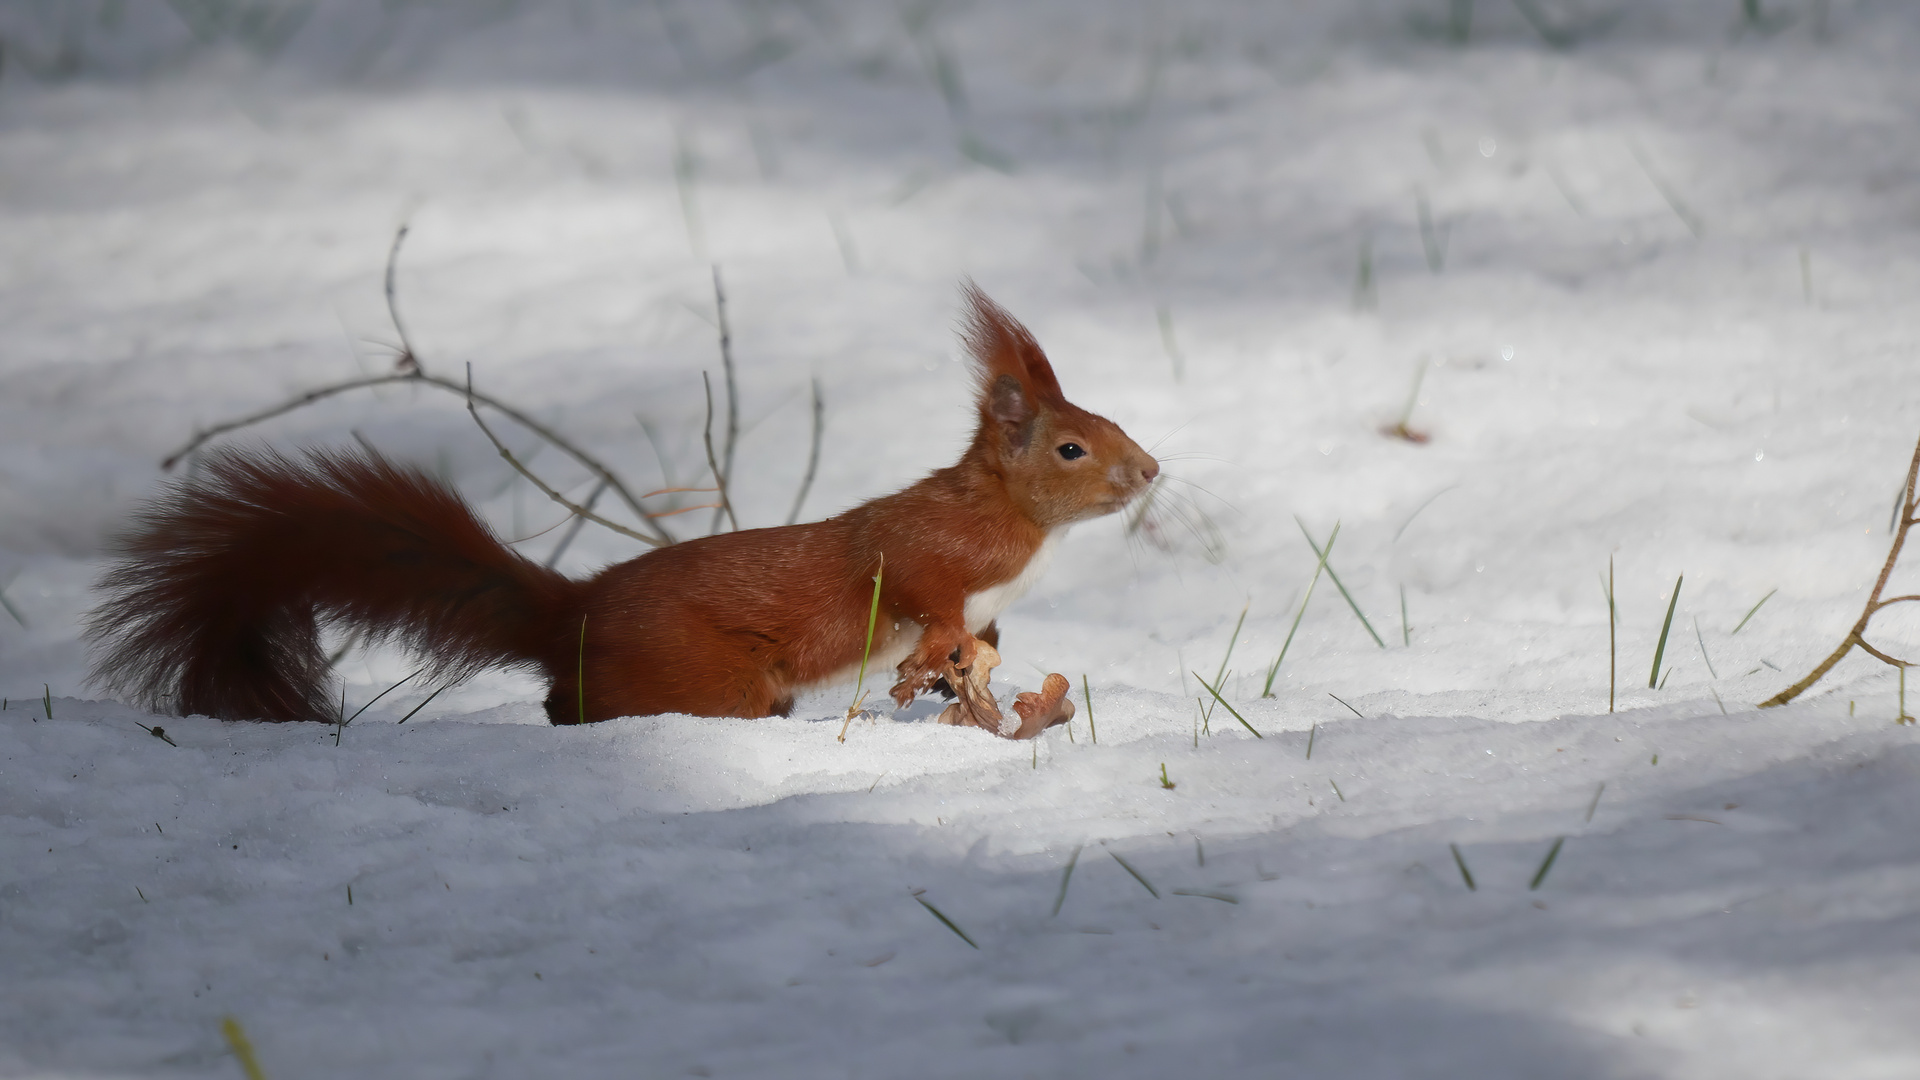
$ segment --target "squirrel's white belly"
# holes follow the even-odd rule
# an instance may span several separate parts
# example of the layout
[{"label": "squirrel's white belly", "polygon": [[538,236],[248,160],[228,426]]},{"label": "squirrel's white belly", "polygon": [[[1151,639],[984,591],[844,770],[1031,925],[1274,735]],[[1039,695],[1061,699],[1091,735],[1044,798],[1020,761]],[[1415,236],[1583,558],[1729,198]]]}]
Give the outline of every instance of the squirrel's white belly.
[{"label": "squirrel's white belly", "polygon": [[1015,578],[966,597],[964,605],[964,622],[969,632],[976,635],[1027,592],[1049,566],[1059,543],[1068,528],[1060,527],[1050,532],[1022,570]]}]

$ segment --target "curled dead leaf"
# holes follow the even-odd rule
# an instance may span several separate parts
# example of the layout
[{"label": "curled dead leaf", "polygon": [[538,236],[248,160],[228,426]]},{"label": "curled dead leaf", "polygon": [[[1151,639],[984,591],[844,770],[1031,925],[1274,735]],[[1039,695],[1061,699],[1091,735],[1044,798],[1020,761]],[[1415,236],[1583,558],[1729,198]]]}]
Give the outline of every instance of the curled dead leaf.
[{"label": "curled dead leaf", "polygon": [[1017,730],[1008,737],[1019,739],[1032,739],[1050,727],[1068,722],[1075,714],[1075,707],[1070,697],[1070,682],[1060,673],[1051,673],[1046,677],[1039,692],[1024,692],[1015,696],[1013,708],[1020,721]]},{"label": "curled dead leaf", "polygon": [[957,699],[940,714],[939,721],[944,724],[980,727],[1004,735],[1005,718],[994,699],[990,686],[991,670],[1002,663],[996,648],[976,638],[973,642],[973,655],[965,668],[950,662],[942,673]]}]

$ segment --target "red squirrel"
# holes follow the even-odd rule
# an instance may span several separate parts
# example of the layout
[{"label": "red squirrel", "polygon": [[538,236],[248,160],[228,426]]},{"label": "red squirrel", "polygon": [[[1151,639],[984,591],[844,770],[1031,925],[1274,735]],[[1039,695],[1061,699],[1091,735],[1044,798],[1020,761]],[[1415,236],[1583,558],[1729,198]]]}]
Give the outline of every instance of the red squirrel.
[{"label": "red squirrel", "polygon": [[736,717],[787,715],[799,690],[852,678],[864,655],[876,572],[882,581],[868,667],[898,664],[892,698],[901,706],[940,683],[950,665],[970,666],[977,636],[995,641],[997,616],[1034,583],[1069,525],[1120,510],[1156,477],[1159,465],[1115,424],[1068,402],[1034,337],[970,283],[963,334],[977,380],[978,429],[957,464],[824,521],[727,533],[665,546],[576,581],[525,558],[504,545],[452,489],[423,473],[369,453],[313,450],[296,460],[268,450],[225,450],[140,513],[100,584],[105,600],[88,616],[96,682],[150,708],[236,720],[336,721],[319,629],[324,622],[404,646],[423,657],[435,678],[454,681],[496,664],[538,668],[550,682],[545,709],[554,725],[665,713]]}]

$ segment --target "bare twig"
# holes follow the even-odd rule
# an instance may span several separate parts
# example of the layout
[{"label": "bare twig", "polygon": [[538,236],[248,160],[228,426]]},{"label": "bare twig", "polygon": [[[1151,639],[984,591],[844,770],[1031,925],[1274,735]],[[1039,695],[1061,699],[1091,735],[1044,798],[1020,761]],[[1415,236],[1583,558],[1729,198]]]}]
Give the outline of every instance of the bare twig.
[{"label": "bare twig", "polygon": [[[573,502],[547,484],[523,465],[519,461],[480,416],[476,405],[477,397],[469,393],[468,398],[468,410],[475,422],[504,459],[518,472],[537,487],[551,499],[579,516],[653,547],[665,546],[666,542],[658,538],[641,533],[600,516],[589,509]],[[467,370],[471,379],[471,364]]]},{"label": "bare twig", "polygon": [[708,461],[716,481],[720,497],[720,508],[716,513],[716,525],[721,512],[727,517],[735,532],[739,527],[728,497],[726,477],[721,469],[715,454],[712,436],[713,404],[711,381],[709,375],[703,371],[703,384],[706,396],[706,417],[703,435]]},{"label": "bare twig", "polygon": [[[586,518],[576,515],[570,519],[570,524],[545,561],[545,567],[554,568],[587,522]],[[583,506],[591,511],[608,486],[602,480],[590,493]]]},{"label": "bare twig", "polygon": [[357,389],[402,382],[425,381],[416,371],[350,380],[312,390],[270,408],[215,425],[198,432],[186,443],[161,460],[161,469],[169,471],[181,460],[206,443],[229,432],[257,424],[334,395]]},{"label": "bare twig", "polygon": [[1867,643],[1864,636],[1873,614],[1889,604],[1916,599],[1913,595],[1882,600],[1881,596],[1912,527],[1920,521],[1915,512],[1920,508],[1920,492],[1916,492],[1916,481],[1920,479],[1920,442],[1918,442],[1906,478],[1898,526],[1886,560],[1861,615],[1837,648],[1802,679],[1761,704],[1762,708],[1786,704],[1817,682],[1854,648],[1858,647],[1881,661],[1904,671],[1911,664],[1891,656]]},{"label": "bare twig", "polygon": [[659,535],[646,541],[656,547],[674,541],[652,524],[638,498],[606,466],[552,429],[505,402],[455,381],[432,374],[400,374],[353,380],[316,389],[280,405],[203,430],[161,462],[162,469],[170,469],[182,458],[218,436],[273,418],[329,396],[355,389],[399,382],[412,382],[436,387],[498,411],[561,450],[604,482]]},{"label": "bare twig", "polygon": [[815,479],[821,451],[824,423],[824,405],[819,381],[817,377],[812,380],[812,430],[807,468],[786,523],[791,525],[797,522],[803,504]]},{"label": "bare twig", "polygon": [[[712,268],[717,328],[727,399],[727,430],[715,475],[717,484],[724,489],[730,481],[739,431],[738,393],[731,344],[731,334],[726,312],[726,303],[719,267],[716,263]],[[717,531],[723,512],[717,510],[709,526],[709,532]],[[730,508],[725,511],[731,521],[732,516]],[[733,525],[734,531],[738,530],[737,520]],[[709,419],[709,440],[711,423]]]},{"label": "bare twig", "polygon": [[397,256],[408,229],[404,224],[397,232],[390,251],[385,274],[385,290],[390,315],[401,342],[400,370],[388,375],[359,378],[313,389],[275,406],[203,429],[161,461],[162,470],[170,470],[180,461],[210,441],[228,433],[257,424],[343,392],[403,382],[429,385],[460,396],[471,405],[476,402],[502,413],[568,455],[612,489],[655,536],[645,541],[654,547],[673,543],[675,538],[653,521],[638,499],[608,467],[551,428],[505,402],[474,390],[470,385],[425,372],[398,316],[395,281]]},{"label": "bare twig", "polygon": [[402,244],[409,231],[409,225],[403,222],[397,229],[390,249],[384,276],[384,290],[390,318],[400,342],[400,354],[395,361],[395,370],[404,373],[424,373],[397,311],[395,279],[398,255]]},{"label": "bare twig", "polygon": [[726,311],[726,300],[722,285],[718,264],[712,268],[720,349],[727,392],[727,428],[722,459],[724,475],[730,478],[739,434],[739,417],[736,373],[731,347],[731,333]]},{"label": "bare twig", "polygon": [[1864,651],[1890,665],[1901,668],[1912,666],[1910,662],[1904,661],[1889,655],[1876,648],[1862,638],[1856,637],[1855,644]]}]

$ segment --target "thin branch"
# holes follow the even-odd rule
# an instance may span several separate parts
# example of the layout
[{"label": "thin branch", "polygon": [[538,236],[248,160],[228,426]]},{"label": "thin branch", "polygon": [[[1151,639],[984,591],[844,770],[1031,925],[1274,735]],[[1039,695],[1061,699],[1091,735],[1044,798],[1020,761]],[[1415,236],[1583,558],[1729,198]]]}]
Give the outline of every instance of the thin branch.
[{"label": "thin branch", "polygon": [[673,542],[672,538],[652,525],[646,511],[624,482],[605,465],[553,430],[520,410],[503,402],[437,376],[423,375],[422,380],[428,384],[437,385],[495,409],[547,441],[565,453],[610,487],[632,511],[655,532],[655,537],[647,542],[654,546],[662,546]]},{"label": "thin branch", "polygon": [[[570,520],[571,524],[550,553],[544,564],[549,569],[554,568],[587,522],[586,518],[575,515]],[[596,485],[583,505],[589,510],[593,509],[598,500],[607,489],[607,485],[603,481]]]},{"label": "thin branch", "polygon": [[[518,472],[554,501],[586,519],[653,547],[666,546],[666,541],[636,531],[602,517],[585,507],[570,501],[521,464],[508,448],[495,434],[480,416],[476,406],[477,395],[468,394],[468,410],[475,422],[504,459]],[[470,379],[472,370],[469,364],[468,369]]]},{"label": "thin branch", "polygon": [[812,430],[808,463],[805,474],[786,522],[789,526],[797,522],[803,504],[815,479],[822,445],[824,422],[824,405],[819,381],[817,377],[812,380]]},{"label": "thin branch", "polygon": [[1882,602],[1881,596],[1902,551],[1910,530],[1916,522],[1915,510],[1920,494],[1915,488],[1920,482],[1920,442],[1917,443],[1903,489],[1905,510],[1886,559],[1861,615],[1836,650],[1798,682],[1760,704],[1762,708],[1786,704],[1817,682],[1856,646],[1885,663],[1904,671],[1908,664],[1873,647],[1863,637],[1873,615],[1887,604],[1920,598],[1906,595]]},{"label": "thin branch", "polygon": [[417,373],[410,372],[350,380],[309,391],[279,405],[218,424],[197,433],[186,443],[161,460],[160,465],[164,471],[171,471],[178,462],[208,442],[229,432],[257,424],[342,392],[392,383],[420,381],[423,377]]},{"label": "thin branch", "polygon": [[1856,637],[1855,644],[1864,651],[1885,663],[1891,666],[1903,668],[1913,665],[1909,662],[1893,657],[1876,648],[1862,638]]},{"label": "thin branch", "polygon": [[[465,385],[439,376],[421,373],[391,375],[349,381],[316,389],[280,405],[205,429],[161,461],[162,469],[171,469],[178,461],[209,441],[226,433],[264,421],[341,392],[383,384],[411,382],[437,387],[498,411],[561,450],[604,482],[643,520],[647,520],[647,512],[623,482],[603,464],[549,427],[509,404]],[[657,536],[647,542],[660,547],[674,540],[649,522],[649,526],[656,529]]]},{"label": "thin branch", "polygon": [[182,459],[217,437],[276,417],[342,392],[401,382],[413,382],[434,386],[464,398],[470,406],[476,402],[498,411],[567,454],[612,489],[656,536],[646,542],[656,547],[675,542],[675,538],[651,520],[640,501],[608,467],[546,425],[505,402],[474,390],[471,386],[424,372],[398,317],[395,280],[398,252],[408,230],[404,224],[398,231],[390,251],[385,274],[385,287],[389,313],[402,343],[402,354],[398,363],[402,370],[393,374],[349,380],[311,390],[280,404],[200,431],[161,462],[162,469],[169,471]]},{"label": "thin branch", "polygon": [[390,318],[401,343],[401,352],[395,362],[395,371],[425,374],[397,311],[395,280],[398,254],[411,226],[403,222],[397,229],[389,252],[384,275],[384,290]]},{"label": "thin branch", "polygon": [[1802,679],[1773,697],[1761,703],[1759,707],[1764,708],[1786,704],[1817,682],[1853,649],[1856,638],[1850,633],[1840,646]]},{"label": "thin branch", "polygon": [[[717,329],[727,397],[727,431],[716,473],[716,483],[725,488],[730,480],[739,433],[738,397],[734,363],[732,354],[730,325],[726,313],[726,303],[718,263],[712,266]],[[708,531],[716,530],[722,514],[717,510]],[[730,505],[725,513],[732,520]],[[737,531],[738,526],[736,521],[732,527]]]},{"label": "thin branch", "polygon": [[739,435],[739,416],[736,374],[731,345],[731,333],[726,311],[726,299],[722,287],[718,264],[712,268],[720,349],[727,392],[727,429],[722,460],[724,475],[730,479]]},{"label": "thin branch", "polygon": [[706,417],[703,435],[709,465],[715,477],[720,496],[720,508],[716,512],[716,525],[720,514],[724,513],[731,524],[733,531],[738,531],[739,527],[728,497],[726,478],[722,473],[715,455],[712,437],[713,403],[711,381],[708,373],[703,371],[703,384],[706,396]]},{"label": "thin branch", "polygon": [[582,520],[571,514],[566,514],[552,524],[534,533],[504,541],[506,546],[513,547],[526,543],[543,536],[571,522],[577,522]]}]

